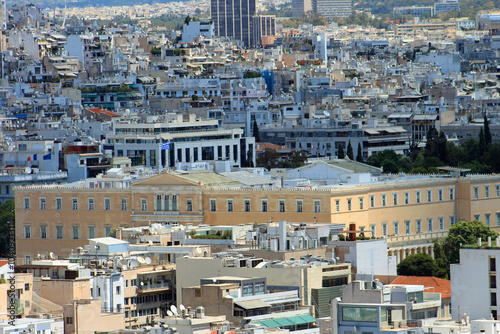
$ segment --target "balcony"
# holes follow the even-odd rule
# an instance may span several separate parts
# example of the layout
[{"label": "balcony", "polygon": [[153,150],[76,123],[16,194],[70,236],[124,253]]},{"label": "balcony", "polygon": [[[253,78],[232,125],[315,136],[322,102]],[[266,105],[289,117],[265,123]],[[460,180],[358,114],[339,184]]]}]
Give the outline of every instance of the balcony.
[{"label": "balcony", "polygon": [[148,284],[144,282],[139,282],[138,286],[137,287],[137,292],[140,293],[144,293],[155,292],[163,290],[170,290],[172,286],[170,282],[165,282]]}]

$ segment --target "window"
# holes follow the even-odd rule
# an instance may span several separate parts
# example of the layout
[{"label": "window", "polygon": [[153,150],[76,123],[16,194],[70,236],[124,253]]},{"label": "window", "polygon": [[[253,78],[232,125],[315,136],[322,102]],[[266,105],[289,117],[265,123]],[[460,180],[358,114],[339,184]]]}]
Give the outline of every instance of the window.
[{"label": "window", "polygon": [[396,206],[398,205],[398,193],[393,193],[393,205]]},{"label": "window", "polygon": [[88,210],[94,210],[95,208],[94,202],[94,198],[88,198]]},{"label": "window", "polygon": [[454,200],[454,189],[455,188],[451,187],[449,189],[449,198],[450,200]]},{"label": "window", "polygon": [[440,217],[438,218],[439,226],[439,230],[442,231],[444,230],[444,217]]},{"label": "window", "polygon": [[193,200],[190,199],[186,200],[186,211],[188,211],[188,212],[192,211],[192,201]]},{"label": "window", "polygon": [[340,210],[340,200],[336,199],[335,202],[336,212],[339,212]]},{"label": "window", "polygon": [[146,198],[142,198],[141,201],[141,210],[143,211],[147,211],[147,200]]},{"label": "window", "polygon": [[91,239],[95,238],[95,228],[94,226],[90,226],[89,225],[88,230],[89,239]]},{"label": "window", "polygon": [[63,237],[63,227],[61,226],[56,226],[56,235],[57,239],[62,239]]},{"label": "window", "polygon": [[370,207],[373,208],[375,207],[375,197],[374,195],[370,195]]},{"label": "window", "polygon": [[474,187],[474,199],[478,199],[478,195],[479,197],[478,192],[478,187]]},{"label": "window", "polygon": [[[261,204],[262,212],[267,212],[268,210],[268,203],[267,199],[263,199],[262,201],[261,199]],[[302,211],[297,211],[300,212]]]},{"label": "window", "polygon": [[385,207],[386,205],[386,194],[382,194],[381,196],[382,202],[382,206]]},{"label": "window", "polygon": [[178,210],[177,207],[177,195],[172,195],[172,211],[176,211]]},{"label": "window", "polygon": [[485,198],[489,198],[489,186],[485,186]]},{"label": "window", "polygon": [[432,202],[432,190],[427,190],[427,202]]},{"label": "window", "polygon": [[111,227],[105,227],[105,229],[104,233],[106,237],[110,236],[112,229]]},{"label": "window", "polygon": [[411,234],[411,224],[410,220],[406,220],[405,223],[405,234]]},{"label": "window", "polygon": [[78,198],[72,198],[72,210],[78,210]]},{"label": "window", "polygon": [[433,232],[433,218],[428,218],[428,232]]},{"label": "window", "polygon": [[227,202],[227,211],[229,212],[233,212],[233,201],[232,199],[228,199]]},{"label": "window", "polygon": [[44,198],[40,198],[40,210],[45,210],[46,208],[46,199]]},{"label": "window", "polygon": [[497,306],[497,299],[496,292],[491,292],[491,304],[489,305],[493,306]]},{"label": "window", "polygon": [[371,224],[371,235],[372,237],[376,237],[376,224]]},{"label": "window", "polygon": [[443,189],[438,189],[438,201],[443,201]]},{"label": "window", "polygon": [[405,192],[404,195],[404,199],[405,197],[404,202],[405,200],[405,205],[408,205],[410,201],[410,194],[409,192]]},{"label": "window", "polygon": [[28,283],[26,283],[24,287],[25,292],[26,291],[29,291],[30,289],[30,284]]},{"label": "window", "polygon": [[363,197],[359,197],[359,209],[362,210],[363,210]]},{"label": "window", "polygon": [[120,295],[121,293],[121,287],[120,286],[116,286],[116,295]]},{"label": "window", "polygon": [[321,201],[319,200],[315,200],[314,203],[314,212],[316,213],[320,213],[321,211]]},{"label": "window", "polygon": [[500,185],[496,185],[496,197],[500,197]]},{"label": "window", "polygon": [[500,226],[500,212],[497,212],[496,215],[496,225],[499,226]]},{"label": "window", "polygon": [[486,213],[485,216],[485,222],[486,226],[492,226],[490,225],[491,223],[490,218],[491,214],[490,213]]},{"label": "window", "polygon": [[215,210],[216,212],[216,200],[214,199],[210,199],[210,211],[214,212]]},{"label": "window", "polygon": [[56,210],[62,210],[62,198],[56,198]]},{"label": "window", "polygon": [[47,237],[47,226],[41,226],[40,229],[40,235],[41,239],[46,239]]},{"label": "window", "polygon": [[249,199],[245,199],[244,202],[244,211],[246,212],[250,212],[251,206],[251,201]]},{"label": "window", "polygon": [[480,214],[475,214],[474,216],[474,220],[475,220],[479,221],[480,219]]},{"label": "window", "polygon": [[104,201],[104,210],[111,210],[111,199],[109,198],[105,198]]},{"label": "window", "polygon": [[71,325],[69,324],[73,324],[73,317],[66,317],[66,324]]},{"label": "window", "polygon": [[392,223],[394,224],[394,235],[397,235],[395,236],[399,235],[399,222],[395,221],[397,222]]},{"label": "window", "polygon": [[452,215],[450,217],[450,226],[454,225],[455,223],[455,217],[456,216]]},{"label": "window", "polygon": [[420,191],[416,191],[416,203],[419,204],[421,203],[421,193]]},{"label": "window", "polygon": [[[164,197],[163,195],[163,211],[169,211],[170,209],[169,199],[169,195],[165,195]],[[157,195],[157,209],[158,211],[162,211],[162,197],[161,195]]]},{"label": "window", "polygon": [[387,223],[383,222],[385,223],[382,223],[382,233],[383,237],[387,237]]},{"label": "window", "polygon": [[351,211],[351,199],[349,199],[351,198],[347,199],[347,210],[350,211]]},{"label": "window", "polygon": [[125,198],[121,198],[121,209],[122,211],[126,211],[127,209],[127,199]]},{"label": "window", "polygon": [[24,237],[27,239],[31,238],[31,226],[24,226]]},{"label": "window", "polygon": [[30,199],[28,198],[24,198],[24,208],[25,210],[29,210],[30,208]]},{"label": "window", "polygon": [[301,200],[297,200],[296,204],[297,208],[297,212],[303,212],[303,201]]},{"label": "window", "polygon": [[417,219],[416,222],[416,231],[417,233],[421,233],[422,232],[421,219]]},{"label": "window", "polygon": [[73,229],[73,239],[79,239],[79,227],[74,226]]},{"label": "window", "polygon": [[279,200],[279,212],[285,212],[286,209],[285,204],[285,200]]},{"label": "window", "polygon": [[489,260],[489,271],[496,271],[496,258],[494,257],[490,257]]},{"label": "window", "polygon": [[490,275],[490,289],[496,289],[496,275]]}]

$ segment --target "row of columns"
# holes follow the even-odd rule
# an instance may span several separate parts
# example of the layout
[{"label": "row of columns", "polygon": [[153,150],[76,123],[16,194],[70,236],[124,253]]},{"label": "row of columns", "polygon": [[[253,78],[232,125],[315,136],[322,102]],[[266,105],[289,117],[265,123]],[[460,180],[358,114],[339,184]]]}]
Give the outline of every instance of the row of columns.
[{"label": "row of columns", "polygon": [[398,264],[406,258],[406,256],[413,255],[421,253],[424,253],[429,255],[434,258],[434,247],[433,243],[428,245],[422,246],[416,246],[402,247],[392,248],[388,250],[388,255],[391,256],[396,256],[396,263]]}]

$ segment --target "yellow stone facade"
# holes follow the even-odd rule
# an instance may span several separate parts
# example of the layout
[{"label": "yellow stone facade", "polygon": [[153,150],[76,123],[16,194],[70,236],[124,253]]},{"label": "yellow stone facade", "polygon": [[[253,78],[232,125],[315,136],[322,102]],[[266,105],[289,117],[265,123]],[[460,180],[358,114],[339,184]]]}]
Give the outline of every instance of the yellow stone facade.
[{"label": "yellow stone facade", "polygon": [[353,223],[375,237],[446,231],[453,222],[468,221],[476,218],[496,229],[500,229],[500,176],[492,175],[487,176],[430,178],[417,181],[392,181],[361,185],[342,185],[326,189],[256,189],[208,187],[171,174],[163,174],[133,183],[128,189],[96,189],[72,187],[65,185],[16,187],[15,191],[17,256],[22,261],[27,256],[52,252],[61,256],[67,256],[71,250],[86,245],[88,238],[105,236],[114,229],[122,227],[143,226],[157,222],[186,224],[232,225],[283,220],[291,222]]}]

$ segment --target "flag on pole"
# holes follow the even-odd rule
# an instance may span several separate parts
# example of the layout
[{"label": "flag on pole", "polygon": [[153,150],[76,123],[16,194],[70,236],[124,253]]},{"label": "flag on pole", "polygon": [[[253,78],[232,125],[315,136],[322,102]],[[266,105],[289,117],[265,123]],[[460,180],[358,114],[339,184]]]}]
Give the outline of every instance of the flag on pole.
[{"label": "flag on pole", "polygon": [[168,150],[169,148],[169,141],[167,142],[162,144],[161,146],[161,150]]},{"label": "flag on pole", "polygon": [[28,161],[37,161],[37,154],[35,154],[33,155],[28,157],[27,160]]}]

